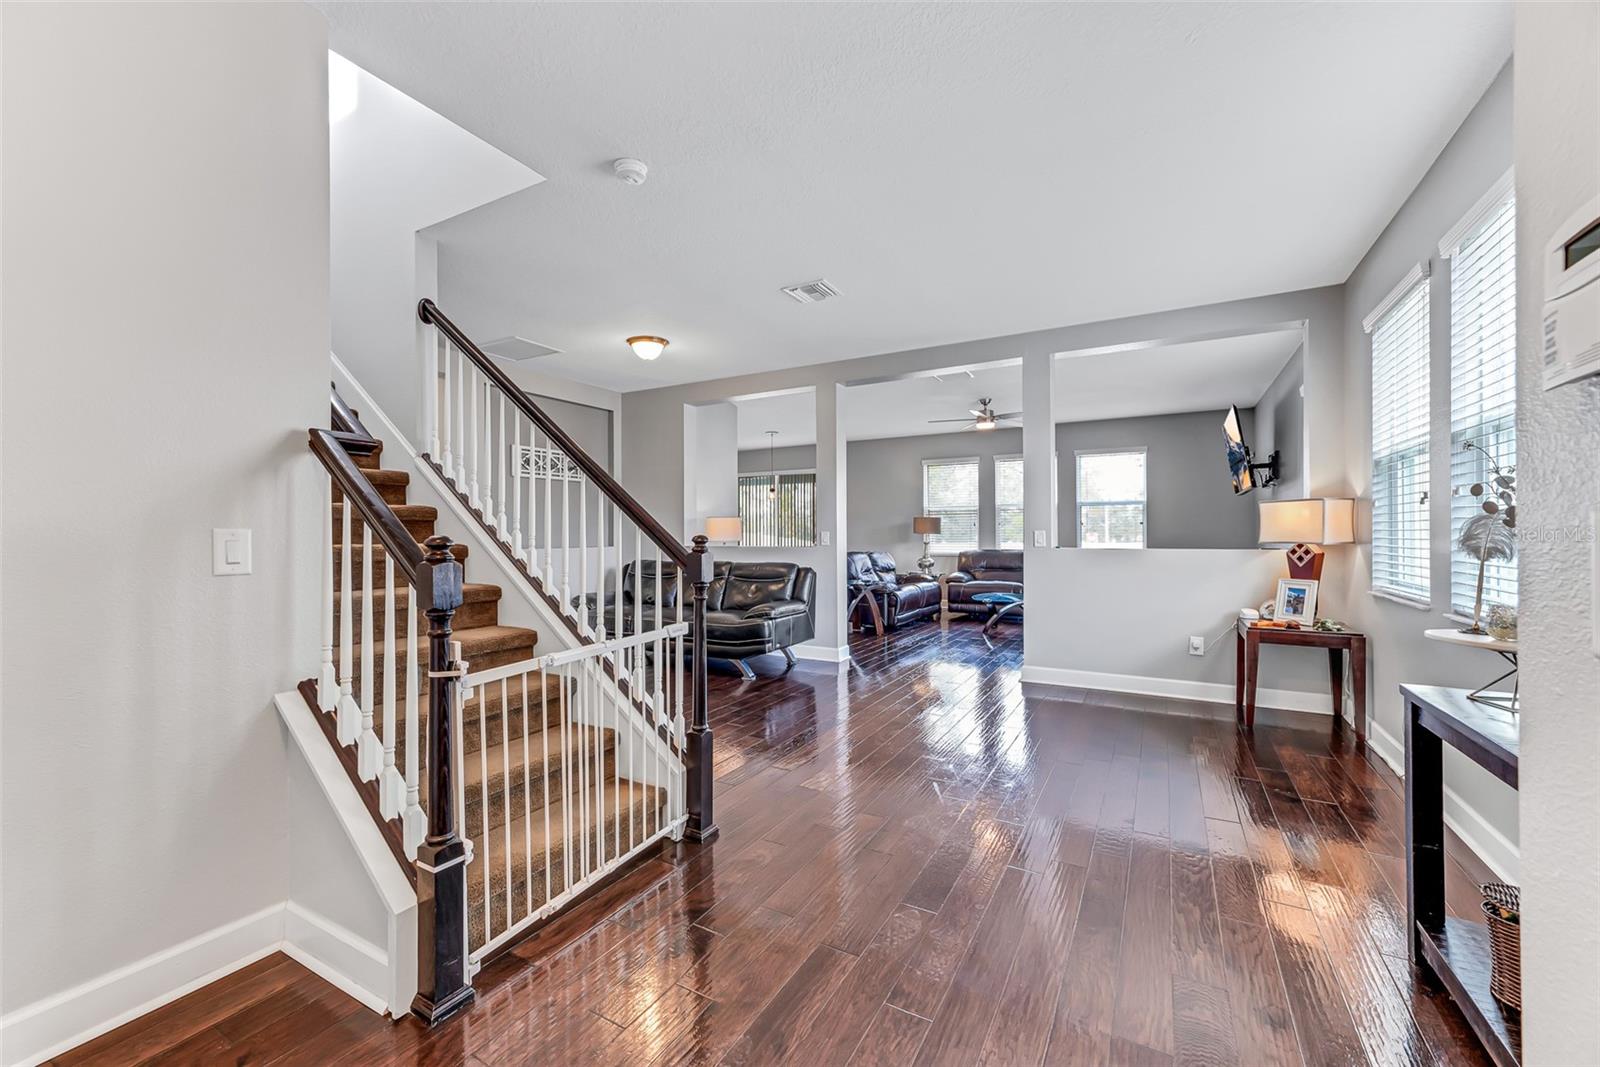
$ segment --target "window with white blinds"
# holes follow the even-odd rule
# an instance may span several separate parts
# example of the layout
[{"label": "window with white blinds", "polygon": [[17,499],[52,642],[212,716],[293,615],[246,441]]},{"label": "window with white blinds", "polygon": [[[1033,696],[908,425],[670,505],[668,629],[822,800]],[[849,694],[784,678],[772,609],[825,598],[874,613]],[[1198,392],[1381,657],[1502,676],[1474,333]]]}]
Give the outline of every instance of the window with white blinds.
[{"label": "window with white blinds", "polygon": [[1001,549],[1020,549],[1024,547],[1024,457],[1012,455],[995,457],[996,512],[995,546]]},{"label": "window with white blinds", "polygon": [[812,546],[815,542],[816,476],[814,471],[795,471],[772,474],[744,475],[739,476],[739,511],[742,524],[741,545],[759,547],[795,547]]},{"label": "window with white blinds", "polygon": [[1136,451],[1080,452],[1076,455],[1077,469],[1078,546],[1082,548],[1143,548],[1146,544],[1145,526],[1146,510],[1146,452],[1142,449]]},{"label": "window with white blinds", "polygon": [[[1506,191],[1475,220],[1453,250],[1451,277],[1451,610],[1470,617],[1476,600],[1479,564],[1455,549],[1463,524],[1483,511],[1470,490],[1474,483],[1492,484],[1494,473],[1483,453],[1466,447],[1468,441],[1491,454],[1502,469],[1516,466],[1515,416],[1516,319],[1515,211],[1513,194]],[[1483,604],[1515,606],[1517,602],[1517,567],[1515,561],[1490,561],[1484,571]]]},{"label": "window with white blinds", "polygon": [[1429,444],[1429,282],[1419,266],[1365,323],[1372,340],[1372,521],[1371,592],[1427,607],[1430,601]]},{"label": "window with white blinds", "polygon": [[979,526],[979,459],[969,458],[928,460],[923,461],[923,514],[941,518],[941,532],[931,537],[931,546],[946,552],[977,549]]}]

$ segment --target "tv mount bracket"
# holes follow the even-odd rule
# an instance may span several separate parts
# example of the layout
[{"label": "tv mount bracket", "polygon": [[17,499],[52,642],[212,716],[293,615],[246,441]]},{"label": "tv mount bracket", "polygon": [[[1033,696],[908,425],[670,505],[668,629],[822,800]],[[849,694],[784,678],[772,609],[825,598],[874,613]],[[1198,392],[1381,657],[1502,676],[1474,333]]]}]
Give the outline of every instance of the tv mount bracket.
[{"label": "tv mount bracket", "polygon": [[[1265,462],[1250,462],[1248,466],[1249,471],[1254,475],[1261,472],[1254,481],[1258,487],[1265,488],[1271,487],[1278,482],[1280,475],[1280,452],[1275,449],[1268,457]],[[1255,460],[1252,452],[1250,459]]]}]

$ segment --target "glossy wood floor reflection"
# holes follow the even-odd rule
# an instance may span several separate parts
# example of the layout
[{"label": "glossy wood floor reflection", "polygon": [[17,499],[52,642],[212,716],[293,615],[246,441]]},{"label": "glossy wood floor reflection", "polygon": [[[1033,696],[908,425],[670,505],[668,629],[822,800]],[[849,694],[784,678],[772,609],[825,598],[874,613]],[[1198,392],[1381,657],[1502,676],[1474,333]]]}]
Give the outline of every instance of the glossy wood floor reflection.
[{"label": "glossy wood floor reflection", "polygon": [[[575,912],[485,968],[474,1008],[437,1031],[381,1021],[281,957],[233,978],[231,999],[213,987],[96,1041],[62,1063],[195,1062],[506,1064],[1308,1064],[1481,1064],[1463,1020],[1442,997],[1414,990],[1405,957],[1401,793],[1390,771],[1317,732],[1258,726],[1253,738],[1228,723],[1137,709],[1104,693],[1025,698],[1019,682],[1020,635],[1015,628],[991,651],[971,621],[853,640],[857,666],[839,675],[804,670],[747,683],[719,675],[713,693],[721,838],[710,847],[669,846]],[[1451,868],[1453,908],[1474,914],[1476,861],[1461,855]]]}]

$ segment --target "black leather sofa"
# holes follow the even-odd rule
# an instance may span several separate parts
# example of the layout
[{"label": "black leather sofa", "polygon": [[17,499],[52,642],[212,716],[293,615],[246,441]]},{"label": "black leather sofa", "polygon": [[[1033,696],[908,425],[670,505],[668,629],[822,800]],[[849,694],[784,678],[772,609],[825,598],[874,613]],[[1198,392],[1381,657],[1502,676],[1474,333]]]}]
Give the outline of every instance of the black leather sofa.
[{"label": "black leather sofa", "polygon": [[708,590],[706,625],[708,658],[731,660],[747,679],[755,676],[745,661],[758,655],[781,651],[791,668],[796,661],[790,647],[812,638],[815,633],[816,572],[792,563],[731,562],[719,561],[714,564],[714,579]]},{"label": "black leather sofa", "polygon": [[[816,573],[813,569],[790,563],[716,561],[707,594],[706,649],[708,658],[732,661],[746,678],[756,677],[745,661],[758,655],[781,652],[791,668],[796,660],[789,648],[815,636]],[[667,625],[677,620],[677,570],[673,564],[662,563],[660,606],[656,602],[655,561],[644,561],[641,570],[642,579],[636,591],[633,563],[624,564],[622,579],[622,605],[623,633],[635,633],[637,624],[648,630],[656,627],[658,618]],[[604,601],[604,623],[609,633],[615,631],[616,600],[609,594]],[[591,625],[596,624],[597,599],[592,594],[578,602],[589,613]],[[684,603],[684,621],[692,618],[692,603]]]},{"label": "black leather sofa", "polygon": [[[893,556],[885,552],[852,551],[847,553],[847,604],[854,603],[863,590],[868,590],[877,603],[886,628],[891,629],[929,618],[937,618],[941,609],[941,589],[937,579],[915,572],[899,573]],[[849,624],[866,629],[874,624],[867,601],[863,600],[855,606]]]},{"label": "black leather sofa", "polygon": [[[971,599],[980,593],[1001,592],[1023,597],[1023,553],[1019,550],[979,550],[960,552],[956,570],[946,576],[949,610],[953,613],[988,616],[992,610],[991,606]],[[1007,613],[1006,619],[1020,618],[1023,609],[1019,607]]]}]

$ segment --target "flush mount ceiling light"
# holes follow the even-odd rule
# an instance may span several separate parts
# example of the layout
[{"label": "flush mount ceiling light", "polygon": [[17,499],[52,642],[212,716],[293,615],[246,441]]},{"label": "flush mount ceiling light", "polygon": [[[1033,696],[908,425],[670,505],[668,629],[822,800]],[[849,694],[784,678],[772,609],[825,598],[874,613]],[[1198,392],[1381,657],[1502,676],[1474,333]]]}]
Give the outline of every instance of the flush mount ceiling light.
[{"label": "flush mount ceiling light", "polygon": [[640,335],[628,338],[626,343],[630,346],[636,356],[643,360],[652,361],[656,359],[662,354],[669,343],[666,339],[656,336]]}]

